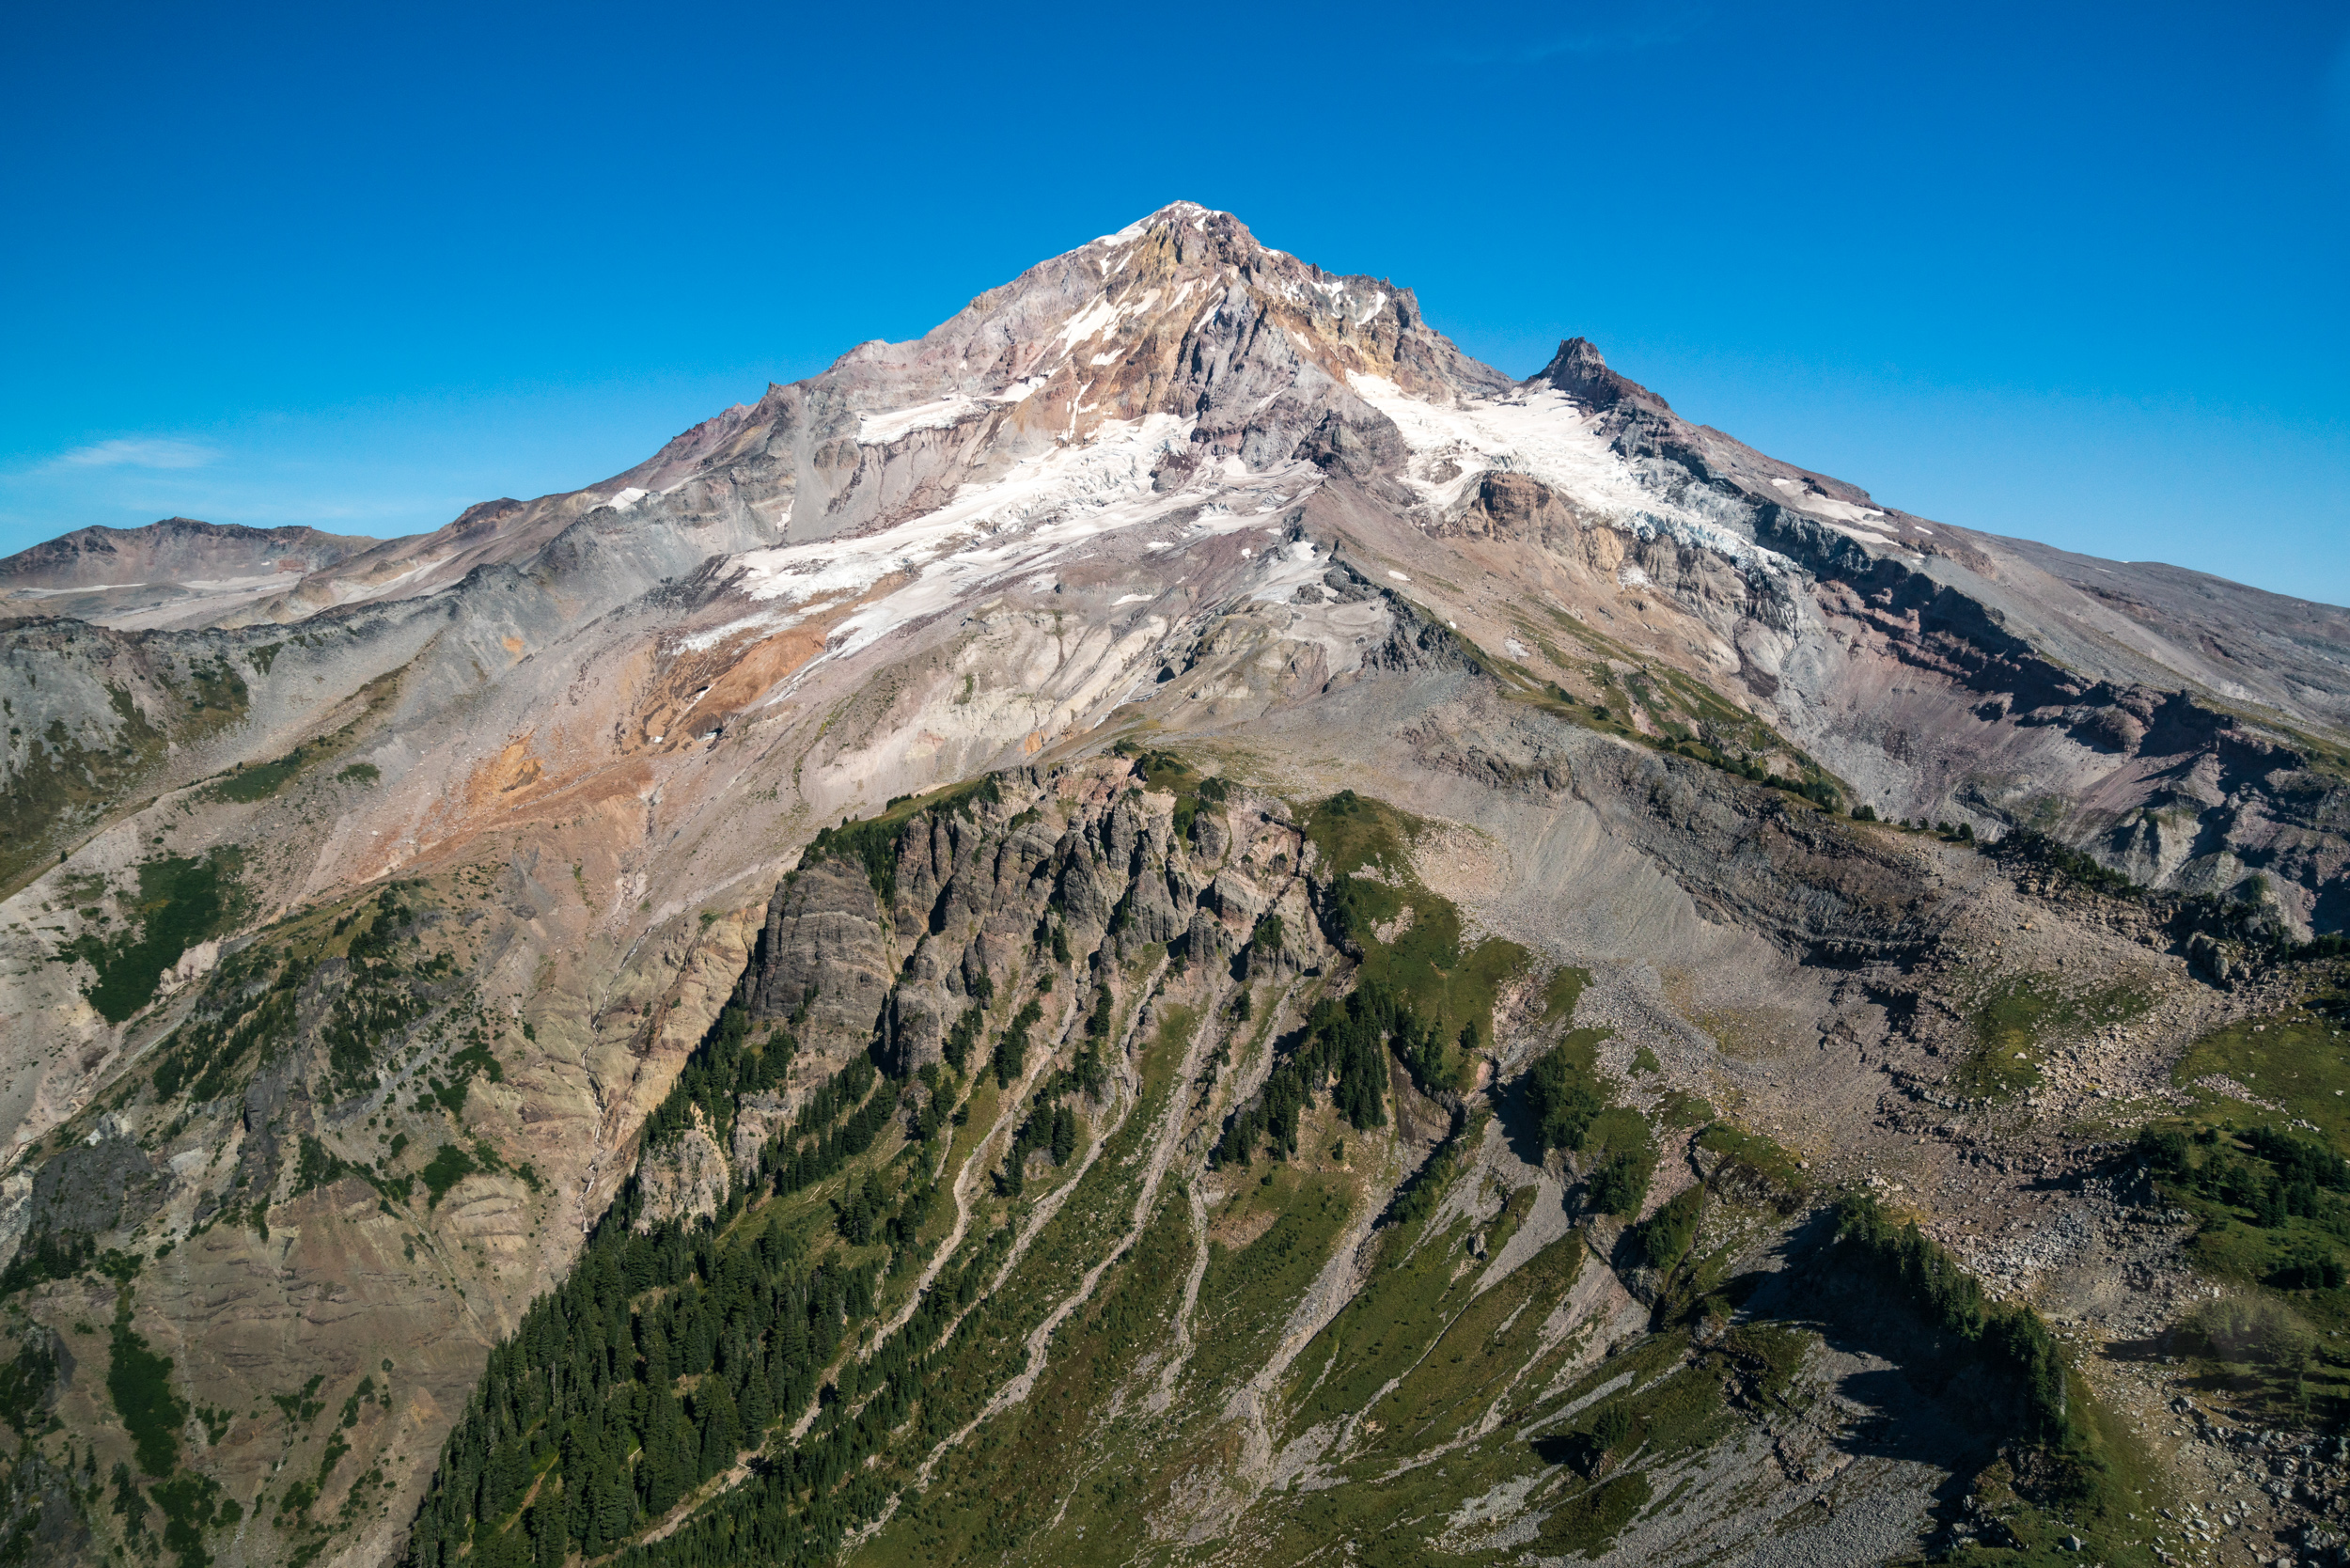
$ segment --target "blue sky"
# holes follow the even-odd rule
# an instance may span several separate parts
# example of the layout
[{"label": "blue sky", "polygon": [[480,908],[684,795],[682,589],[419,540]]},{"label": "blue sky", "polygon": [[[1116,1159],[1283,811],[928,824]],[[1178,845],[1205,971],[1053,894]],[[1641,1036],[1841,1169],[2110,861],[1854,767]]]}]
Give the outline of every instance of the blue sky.
[{"label": "blue sky", "polygon": [[1237,212],[1269,245],[1414,287],[1430,319],[1476,354],[1521,375],[1578,332],[1689,416],[1922,515],[2122,558],[2161,558],[2341,604],[2350,589],[2350,10],[2328,6],[1313,6],[1246,8],[685,8],[577,4],[540,9],[465,6],[27,8],[12,25],[10,91],[0,102],[0,553],[90,522],[128,526],[170,514],[385,535],[437,526],[475,499],[575,488],[624,468],[718,408],[819,368],[859,339],[912,337],[1022,268],[1181,196]]}]

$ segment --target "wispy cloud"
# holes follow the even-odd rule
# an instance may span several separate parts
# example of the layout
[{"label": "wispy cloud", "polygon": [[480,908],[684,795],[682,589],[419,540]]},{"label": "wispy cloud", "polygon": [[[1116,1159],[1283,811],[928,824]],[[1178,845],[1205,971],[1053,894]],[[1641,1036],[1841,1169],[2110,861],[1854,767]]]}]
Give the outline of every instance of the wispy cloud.
[{"label": "wispy cloud", "polygon": [[153,469],[189,469],[206,466],[219,455],[213,449],[195,442],[164,438],[117,438],[75,448],[60,455],[52,466],[67,468],[132,467]]}]

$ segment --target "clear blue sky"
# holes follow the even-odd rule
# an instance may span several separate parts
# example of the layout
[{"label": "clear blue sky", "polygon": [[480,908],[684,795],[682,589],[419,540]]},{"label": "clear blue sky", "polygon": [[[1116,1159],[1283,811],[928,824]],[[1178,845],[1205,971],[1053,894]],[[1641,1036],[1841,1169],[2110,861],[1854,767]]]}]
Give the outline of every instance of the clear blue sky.
[{"label": "clear blue sky", "polygon": [[90,522],[130,525],[167,514],[386,534],[434,527],[478,498],[575,488],[623,468],[716,409],[819,368],[859,339],[915,337],[983,289],[1178,196],[1237,212],[1269,245],[1415,287],[1431,320],[1476,354],[1523,375],[1577,332],[1687,415],[1920,514],[2123,558],[2162,558],[2337,604],[2350,602],[2350,20],[2342,5],[2122,6],[1945,7],[27,7],[11,24],[9,90],[0,101],[0,553]]}]

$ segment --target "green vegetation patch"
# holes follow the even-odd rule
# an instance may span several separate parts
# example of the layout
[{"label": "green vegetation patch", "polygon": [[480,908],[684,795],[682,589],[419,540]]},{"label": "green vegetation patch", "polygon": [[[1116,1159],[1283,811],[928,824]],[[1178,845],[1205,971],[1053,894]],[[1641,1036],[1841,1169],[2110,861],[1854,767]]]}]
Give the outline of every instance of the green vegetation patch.
[{"label": "green vegetation patch", "polygon": [[1754,1321],[1731,1329],[1722,1341],[1723,1353],[1736,1358],[1752,1380],[1757,1390],[1767,1399],[1778,1400],[1786,1394],[1816,1339],[1810,1332],[1783,1324]]},{"label": "green vegetation patch", "polygon": [[[1142,1179],[1142,1152],[1175,1088],[1184,1024],[1171,1015],[1140,1054],[1141,1099],[1000,1286],[1016,1227],[991,1222],[988,1204],[901,1328],[869,1356],[841,1354],[904,1300],[928,1234],[947,1228],[929,1176],[953,1121],[935,1118],[918,1145],[891,1137],[907,1087],[881,1078],[870,1058],[853,1058],[769,1144],[760,1184],[731,1193],[714,1231],[693,1221],[645,1226],[641,1188],[626,1185],[571,1276],[493,1356],[479,1401],[449,1439],[439,1487],[419,1514],[415,1540],[460,1544],[492,1563],[559,1560],[575,1547],[592,1560],[624,1547],[783,1420],[809,1417],[806,1431],[744,1483],[719,1494],[650,1554],[665,1561],[813,1564],[833,1560],[848,1529],[873,1516],[904,1477],[905,1455],[924,1453],[976,1417],[991,1392],[1026,1363],[1028,1333],[1126,1233]],[[1133,1257],[1104,1277],[1094,1305],[1060,1328],[1048,1377],[1123,1376],[1116,1348],[1152,1331],[1187,1275],[1188,1210],[1177,1192]],[[1101,1391],[1080,1381],[1065,1399],[1034,1398],[990,1428],[985,1452],[1029,1443],[1057,1472],[1083,1464],[1082,1423]],[[758,1058],[723,1025],[694,1055],[701,1087],[682,1081],[661,1111],[666,1120],[711,1090],[734,1095],[742,1061]],[[542,1365],[593,1366],[576,1403],[543,1417]],[[922,1082],[934,1097],[957,1080],[934,1071]],[[601,1347],[625,1341],[637,1353],[613,1364]],[[524,1503],[536,1476],[545,1476],[536,1506]]]},{"label": "green vegetation patch", "polygon": [[1426,1218],[1468,1155],[1480,1141],[1491,1112],[1479,1109],[1435,1149],[1420,1169],[1408,1178],[1390,1201],[1386,1217],[1396,1225],[1414,1226]]},{"label": "green vegetation patch", "polygon": [[269,762],[243,767],[210,787],[205,792],[212,798],[229,803],[249,804],[271,798],[306,769],[321,759],[322,748],[300,745],[291,751]]},{"label": "green vegetation patch", "polygon": [[125,687],[108,685],[109,700],[119,724],[111,743],[86,748],[61,718],[53,719],[40,737],[26,737],[17,768],[0,788],[0,816],[10,827],[0,840],[0,894],[11,892],[55,860],[60,832],[91,820],[118,802],[138,777],[164,754],[165,736],[148,722]]},{"label": "green vegetation patch", "polygon": [[2143,897],[2145,890],[2123,874],[2107,867],[2092,856],[2030,827],[2019,827],[2003,834],[1993,852],[2001,864],[2032,866],[2069,878],[2110,896],[2123,898]]},{"label": "green vegetation patch", "polygon": [[456,1144],[441,1143],[432,1158],[417,1174],[430,1193],[429,1207],[434,1207],[457,1183],[480,1168],[472,1156]]},{"label": "green vegetation patch", "polygon": [[2054,976],[2028,975],[2001,979],[1982,989],[1972,999],[1967,1019],[1974,1044],[1972,1053],[1950,1076],[1948,1086],[1970,1097],[2002,1099],[2038,1087],[2047,1043],[2099,1025],[2123,1021],[2145,1011],[2151,999],[2128,986],[2068,996]]},{"label": "green vegetation patch", "polygon": [[244,713],[249,705],[249,688],[224,655],[210,662],[191,661],[186,672],[196,692],[188,703],[193,710],[218,715],[202,722],[216,726],[227,723]]},{"label": "green vegetation patch", "polygon": [[2013,1470],[2003,1458],[1976,1481],[1990,1512],[2010,1516],[2010,1527],[2028,1544],[2052,1544],[2058,1526],[2077,1530],[2095,1551],[2118,1551],[2142,1539],[2148,1527],[2132,1515],[2149,1506],[2143,1496],[2154,1473],[2151,1461],[2123,1425],[2108,1419],[2036,1313],[2020,1303],[1989,1301],[1974,1278],[1913,1224],[1898,1225],[1866,1194],[1853,1194],[1840,1204],[1839,1243],[1930,1325],[1948,1337],[1952,1361],[1973,1360],[1976,1374],[2012,1381],[2021,1395]]},{"label": "green vegetation patch", "polygon": [[[1289,1372],[1287,1425],[1292,1433],[1362,1410],[1370,1419],[1368,1453],[1411,1452],[1475,1420],[1525,1368],[1524,1356],[1503,1355],[1507,1337],[1528,1301],[1554,1301],[1570,1284],[1583,1259],[1581,1236],[1574,1231],[1547,1247],[1489,1290],[1479,1291],[1483,1270],[1460,1267],[1473,1222],[1461,1216],[1440,1232],[1427,1229],[1433,1200],[1409,1219],[1386,1229],[1363,1289],[1319,1332]],[[1486,1256],[1499,1252],[1534,1207],[1535,1189],[1529,1185],[1512,1194],[1483,1235]],[[1433,1170],[1427,1190],[1437,1195],[1460,1178],[1462,1164],[1454,1159]],[[1365,1459],[1366,1475],[1386,1462]],[[1475,1138],[1454,1139],[1454,1143],[1474,1149]]]},{"label": "green vegetation patch", "polygon": [[38,1427],[56,1385],[57,1370],[55,1359],[47,1338],[36,1335],[19,1345],[13,1358],[0,1365],[0,1416],[23,1439]]},{"label": "green vegetation patch", "polygon": [[1409,846],[1417,822],[1386,803],[1343,790],[1315,805],[1308,813],[1305,832],[1319,853],[1324,872],[1337,879],[1369,868],[1397,879],[1410,877]]},{"label": "green vegetation patch", "polygon": [[1590,975],[1587,969],[1562,966],[1549,976],[1544,986],[1544,1007],[1542,1022],[1545,1025],[1561,1022],[1571,1022],[1581,995],[1590,982]]},{"label": "green vegetation patch", "polygon": [[[320,1032],[336,1089],[348,1097],[368,1092],[381,1082],[377,1067],[385,1045],[426,1019],[451,988],[447,982],[455,963],[446,951],[420,961],[413,947],[420,941],[418,912],[405,901],[418,890],[417,884],[396,884],[381,889],[373,901],[359,903],[334,923],[328,941],[353,931],[343,954],[348,964],[345,987],[337,996]],[[477,1039],[482,1025],[476,1021],[470,1036]]]},{"label": "green vegetation patch", "polygon": [[215,1479],[194,1470],[183,1470],[152,1487],[152,1497],[164,1515],[163,1544],[176,1554],[179,1568],[205,1568],[213,1560],[204,1543],[207,1530],[231,1528],[243,1520],[243,1506],[226,1496]]},{"label": "green vegetation patch", "polygon": [[[2198,1358],[2204,1381],[2280,1421],[2340,1420],[2350,1414],[2350,1358],[2333,1345],[2350,1321],[2350,1167],[2342,1157],[2342,1146],[2239,1102],[2220,1102],[2140,1128],[2138,1146],[2167,1201],[2201,1221],[2184,1254],[2205,1275],[2235,1282],[2246,1293],[2212,1303],[2179,1333],[2179,1348]],[[2229,1109],[2257,1120],[2240,1128]]]},{"label": "green vegetation patch", "polygon": [[1718,1112],[1716,1106],[1703,1097],[1680,1089],[1669,1089],[1664,1094],[1659,1109],[1659,1121],[1665,1127],[1680,1130],[1704,1126],[1716,1119]]},{"label": "green vegetation patch", "polygon": [[1758,1383],[1756,1347],[1726,1339],[1695,1356],[1685,1330],[1653,1334],[1626,1353],[1587,1375],[1584,1388],[1630,1375],[1631,1386],[1581,1411],[1568,1427],[1534,1439],[1534,1450],[1548,1463],[1565,1466],[1593,1484],[1569,1498],[1544,1524],[1545,1551],[1596,1551],[1613,1538],[1647,1502],[1647,1492],[1620,1484],[1713,1444],[1739,1423],[1724,1398],[1724,1383]]},{"label": "green vegetation patch", "polygon": [[1608,1037],[1606,1030],[1575,1030],[1528,1068],[1524,1090],[1539,1140],[1544,1148],[1562,1148],[1579,1155],[1593,1204],[1600,1211],[1629,1216],[1640,1209],[1658,1152],[1648,1121],[1636,1110],[1615,1104],[1612,1088],[1597,1067],[1597,1046]]},{"label": "green vegetation patch", "polygon": [[1536,1542],[1541,1551],[1548,1555],[1574,1554],[1596,1558],[1650,1501],[1651,1488],[1645,1476],[1637,1472],[1616,1477],[1566,1500],[1544,1519]]},{"label": "green vegetation patch", "polygon": [[191,1102],[200,1104],[222,1098],[243,1087],[239,1070],[248,1062],[288,1049],[294,1041],[299,989],[311,971],[311,964],[269,943],[256,943],[229,958],[215,971],[193,1013],[154,1056],[151,1081],[159,1103],[185,1092]]},{"label": "green vegetation patch", "polygon": [[314,1398],[323,1382],[323,1374],[313,1374],[300,1390],[293,1393],[274,1393],[269,1396],[291,1424],[306,1425],[325,1408],[324,1403]]},{"label": "green vegetation patch", "polygon": [[299,1157],[292,1190],[293,1195],[298,1196],[341,1180],[354,1172],[349,1164],[332,1152],[315,1137],[306,1133],[298,1137]]},{"label": "green vegetation patch", "polygon": [[[647,1146],[660,1148],[675,1141],[693,1124],[696,1107],[721,1148],[730,1142],[735,1107],[742,1095],[766,1090],[782,1082],[798,1046],[794,1036],[776,1024],[755,1032],[746,1008],[730,1001],[707,1029],[699,1049],[688,1059],[672,1092],[647,1121]],[[478,1071],[494,1082],[503,1081],[503,1068],[482,1043],[476,1043],[451,1058],[452,1072]]]},{"label": "green vegetation patch", "polygon": [[171,1387],[172,1359],[156,1355],[144,1338],[131,1327],[132,1292],[126,1287],[118,1294],[111,1336],[107,1388],[126,1430],[131,1435],[140,1470],[153,1477],[168,1477],[179,1464],[179,1435],[189,1412]]},{"label": "green vegetation patch", "polygon": [[1417,1074],[1441,1072],[1440,1038],[1394,993],[1377,981],[1366,981],[1340,1003],[1324,997],[1309,1012],[1304,1041],[1275,1065],[1259,1092],[1231,1114],[1214,1154],[1216,1166],[1251,1165],[1261,1140],[1274,1159],[1289,1159],[1298,1152],[1300,1119],[1311,1100],[1315,1087],[1329,1081],[1332,1106],[1357,1131],[1386,1124],[1389,1049],[1396,1050]]},{"label": "green vegetation patch", "polygon": [[[1637,1458],[1644,1466],[1666,1462],[1707,1446],[1734,1425],[1721,1393],[1723,1356],[1708,1356],[1700,1364],[1684,1365],[1667,1361],[1659,1373],[1600,1404],[1587,1419],[1593,1454],[1590,1469],[1602,1474],[1611,1463]],[[1685,1337],[1675,1334],[1662,1337],[1663,1349],[1684,1350]]]},{"label": "green vegetation patch", "polygon": [[1767,1195],[1783,1213],[1792,1213],[1810,1189],[1809,1177],[1797,1156],[1767,1137],[1718,1121],[1699,1134],[1695,1147],[1719,1156],[1709,1180],[1717,1189],[1750,1198]]},{"label": "green vegetation patch", "polygon": [[2297,1007],[2281,1012],[2239,1022],[2202,1037],[2182,1057],[2173,1073],[2173,1083],[2187,1088],[2205,1075],[2225,1074],[2258,1095],[2282,1105],[2288,1116],[2311,1121],[2337,1152],[2350,1152],[2350,1038],[2338,1019],[2326,1012]]},{"label": "green vegetation patch", "polygon": [[903,1494],[893,1526],[851,1561],[876,1564],[966,1561],[1000,1556],[1015,1543],[1031,1543],[1047,1529],[1054,1531],[1053,1562],[1095,1562],[1129,1537],[1136,1507],[1156,1488],[1158,1454],[1140,1449],[1106,1449],[1098,1420],[1138,1359],[1164,1332],[1165,1320],[1178,1303],[1194,1254],[1183,1200],[1164,1192],[1132,1255],[1104,1277],[1101,1292],[1055,1334],[1046,1369],[1031,1395],[988,1423],[982,1438],[949,1451],[928,1490]]},{"label": "green vegetation patch", "polygon": [[[1333,918],[1340,939],[1360,949],[1362,976],[1393,991],[1434,1027],[1442,1051],[1433,1065],[1434,1082],[1463,1088],[1473,1072],[1476,1054],[1493,1036],[1493,1010],[1498,990],[1531,963],[1531,953],[1515,943],[1490,937],[1464,949],[1464,931],[1457,907],[1424,886],[1412,872],[1407,847],[1423,828],[1419,821],[1378,801],[1344,790],[1311,808],[1305,828],[1320,855],[1322,871],[1331,879]],[[1380,940],[1384,929],[1393,940]]]},{"label": "green vegetation patch", "polygon": [[1176,802],[1171,820],[1174,835],[1179,841],[1188,841],[1191,838],[1201,803],[1220,804],[1229,798],[1230,785],[1219,776],[1202,776],[1189,760],[1170,752],[1145,750],[1129,742],[1121,742],[1114,750],[1136,760],[1146,789],[1173,792]]},{"label": "green vegetation patch", "polygon": [[1645,1118],[1628,1106],[1612,1106],[1592,1120],[1584,1143],[1585,1171],[1590,1200],[1599,1211],[1629,1218],[1642,1208],[1659,1153]]},{"label": "green vegetation patch", "polygon": [[1575,1030],[1531,1065],[1525,1078],[1525,1092],[1542,1147],[1579,1151],[1584,1147],[1591,1122],[1612,1103],[1612,1090],[1597,1067],[1597,1046],[1610,1037],[1610,1031],[1600,1029]]},{"label": "green vegetation patch", "polygon": [[1635,1228],[1635,1238],[1649,1267],[1664,1273],[1675,1268],[1687,1254],[1696,1237],[1702,1215],[1704,1187],[1693,1184],[1665,1202],[1653,1215]]},{"label": "green vegetation patch", "polygon": [[[1971,1485],[1980,1505],[1976,1520],[1998,1519],[2015,1544],[1993,1548],[1971,1543],[1957,1548],[1947,1560],[1971,1568],[2092,1563],[2153,1565],[2158,1561],[2148,1540],[2167,1490],[2168,1474],[2123,1422],[2089,1398],[2087,1387],[2076,1378],[2072,1381],[2077,1424],[2090,1460],[2086,1463],[2041,1452],[2026,1452],[2019,1466],[2003,1457],[1978,1473]],[[2065,1539],[2077,1535],[2082,1544],[2078,1553],[2065,1548]],[[2175,1546],[2180,1544],[2174,1529],[2162,1530]]]},{"label": "green vegetation patch", "polygon": [[96,1252],[94,1239],[86,1232],[69,1230],[54,1231],[43,1226],[25,1236],[5,1272],[0,1272],[0,1295],[8,1294],[49,1280],[70,1278],[90,1264]]},{"label": "green vegetation patch", "polygon": [[2029,1307],[1990,1301],[1978,1280],[1936,1244],[1924,1236],[1914,1222],[1899,1225],[1866,1192],[1848,1195],[1840,1206],[1839,1241],[1872,1267],[1930,1323],[1982,1348],[1987,1371],[2014,1378],[2024,1394],[2024,1435],[2033,1443],[2060,1446],[2076,1436],[2066,1415],[2065,1363],[2054,1340]]},{"label": "green vegetation patch", "polygon": [[973,804],[999,802],[1000,791],[995,776],[990,774],[972,783],[953,786],[925,794],[894,797],[880,814],[822,829],[809,843],[804,856],[804,864],[832,856],[858,865],[864,870],[885,914],[895,902],[898,843],[914,819],[932,810],[954,810],[967,814]]},{"label": "green vegetation patch", "polygon": [[[1415,1356],[1389,1354],[1389,1373],[1402,1372],[1395,1388],[1369,1407],[1377,1427],[1365,1453],[1397,1455],[1418,1451],[1473,1430],[1499,1398],[1525,1380],[1528,1344],[1517,1335],[1518,1322],[1531,1305],[1555,1303],[1569,1289],[1586,1255],[1581,1231],[1570,1231],[1488,1290],[1473,1294],[1479,1273],[1473,1272],[1445,1293],[1438,1309],[1448,1317],[1440,1335]],[[1529,1199],[1513,1206],[1520,1216],[1531,1206]],[[1373,1466],[1362,1464],[1357,1472],[1369,1476]],[[1489,1235],[1488,1254],[1500,1244]]]},{"label": "green vegetation patch", "polygon": [[1256,1364],[1327,1258],[1350,1214],[1352,1190],[1342,1177],[1287,1169],[1273,1171],[1271,1183],[1249,1185],[1218,1218],[1226,1224],[1245,1219],[1253,1208],[1276,1207],[1274,1223],[1247,1245],[1234,1248],[1213,1241],[1198,1299],[1201,1325],[1191,1372],[1196,1378],[1214,1382]]},{"label": "green vegetation patch", "polygon": [[177,964],[190,947],[227,932],[246,904],[238,884],[243,858],[236,848],[216,849],[201,858],[166,855],[137,867],[139,888],[133,919],[110,937],[86,932],[60,949],[59,960],[87,962],[97,974],[84,994],[108,1022],[121,1024],[151,1001],[164,973]]},{"label": "green vegetation patch", "polygon": [[[2288,1410],[2308,1419],[2319,1402],[2314,1385],[2322,1360],[2320,1331],[2288,1303],[2261,1294],[2247,1294],[2208,1302],[2188,1317],[2176,1336],[2178,1345],[2198,1356],[2208,1372],[2220,1373],[2224,1384],[2235,1395],[2265,1395],[2256,1403],[2280,1415]],[[2338,1372],[2325,1404],[2339,1412],[2341,1390]]]},{"label": "green vegetation patch", "polygon": [[[274,797],[302,776],[349,752],[359,740],[372,716],[397,695],[399,676],[396,672],[369,682],[359,694],[363,703],[361,714],[328,734],[301,743],[290,751],[268,762],[243,766],[211,784],[204,792],[211,799],[236,804],[252,804]],[[337,777],[348,781],[374,782],[380,771],[370,763],[356,763],[343,769]]]},{"label": "green vegetation patch", "polygon": [[1412,1368],[1443,1333],[1474,1287],[1473,1274],[1454,1279],[1467,1221],[1458,1220],[1443,1236],[1424,1236],[1418,1224],[1390,1228],[1382,1241],[1379,1259],[1367,1284],[1322,1331],[1298,1362],[1296,1379],[1312,1391],[1301,1401],[1291,1421],[1294,1431],[1362,1409],[1400,1370]]},{"label": "green vegetation patch", "polygon": [[[1558,718],[1655,750],[1670,752],[1835,810],[1851,792],[1843,782],[1772,727],[1690,675],[1659,664],[1555,607],[1547,607],[1550,625],[1582,645],[1587,653],[1575,657],[1553,644],[1530,619],[1519,618],[1520,630],[1559,671],[1590,685],[1590,698],[1583,702],[1556,682],[1539,677],[1524,665],[1478,651],[1477,662],[1516,700],[1537,706]],[[1779,774],[1771,764],[1783,758],[1793,764],[1793,776]]]}]

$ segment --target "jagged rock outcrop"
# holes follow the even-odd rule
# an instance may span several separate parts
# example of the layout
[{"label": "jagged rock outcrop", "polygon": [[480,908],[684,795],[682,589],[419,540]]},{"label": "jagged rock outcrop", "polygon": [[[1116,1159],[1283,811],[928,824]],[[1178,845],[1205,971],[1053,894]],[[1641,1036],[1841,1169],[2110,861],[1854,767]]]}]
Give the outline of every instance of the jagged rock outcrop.
[{"label": "jagged rock outcrop", "polygon": [[897,970],[875,890],[860,864],[838,857],[819,857],[785,880],[771,898],[760,944],[758,975],[752,988],[752,1011],[757,1018],[788,1020],[814,1060],[833,1065],[870,1043]]}]

